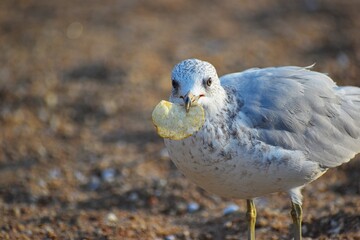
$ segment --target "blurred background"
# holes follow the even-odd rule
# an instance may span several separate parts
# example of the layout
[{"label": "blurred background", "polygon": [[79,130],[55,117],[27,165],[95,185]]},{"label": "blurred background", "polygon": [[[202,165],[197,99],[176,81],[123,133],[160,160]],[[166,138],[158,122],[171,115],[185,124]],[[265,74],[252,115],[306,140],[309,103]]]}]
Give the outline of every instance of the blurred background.
[{"label": "blurred background", "polygon": [[[0,239],[237,239],[246,237],[245,208],[243,200],[234,205],[232,199],[222,199],[201,190],[184,178],[170,162],[162,140],[156,135],[151,122],[151,110],[162,99],[167,99],[170,91],[170,73],[173,65],[184,59],[194,57],[214,63],[220,75],[253,67],[288,65],[306,66],[316,63],[314,70],[327,73],[340,85],[360,85],[360,0],[303,0],[299,1],[201,0],[197,1],[183,0],[128,0],[88,1],[1,0],[0,8]],[[360,239],[360,158],[336,169],[331,170],[323,177],[304,189],[304,236],[308,239]],[[258,200],[257,236],[261,239],[289,239],[289,199],[284,194],[275,194]]]}]

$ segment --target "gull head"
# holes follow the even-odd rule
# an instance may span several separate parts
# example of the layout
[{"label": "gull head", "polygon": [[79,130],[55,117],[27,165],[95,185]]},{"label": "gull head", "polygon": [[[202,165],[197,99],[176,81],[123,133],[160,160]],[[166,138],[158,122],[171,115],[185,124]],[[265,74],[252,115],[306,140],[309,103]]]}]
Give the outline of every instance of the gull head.
[{"label": "gull head", "polygon": [[169,100],[174,103],[183,104],[187,112],[191,106],[197,104],[202,106],[205,110],[210,111],[218,110],[223,103],[225,96],[225,92],[221,85],[220,81],[215,68],[213,65],[207,62],[196,59],[188,59],[179,63],[173,68],[171,77],[172,87],[171,95]]}]

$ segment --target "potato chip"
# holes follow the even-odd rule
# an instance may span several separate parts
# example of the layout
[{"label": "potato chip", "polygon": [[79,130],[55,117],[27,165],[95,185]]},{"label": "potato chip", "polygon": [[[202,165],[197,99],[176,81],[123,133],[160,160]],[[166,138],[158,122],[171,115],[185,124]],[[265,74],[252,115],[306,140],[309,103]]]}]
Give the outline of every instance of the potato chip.
[{"label": "potato chip", "polygon": [[183,106],[166,101],[162,100],[154,109],[152,115],[152,119],[155,126],[157,132],[160,136],[164,138],[168,138],[174,140],[180,140],[188,137],[192,135],[196,132],[204,125],[205,119],[204,109],[200,105],[191,106],[188,113]]}]

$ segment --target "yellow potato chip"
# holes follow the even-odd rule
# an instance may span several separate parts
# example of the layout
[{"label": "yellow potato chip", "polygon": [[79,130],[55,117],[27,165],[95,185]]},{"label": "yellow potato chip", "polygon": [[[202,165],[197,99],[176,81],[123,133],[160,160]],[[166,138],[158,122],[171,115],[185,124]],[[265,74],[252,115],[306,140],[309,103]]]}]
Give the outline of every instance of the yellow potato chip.
[{"label": "yellow potato chip", "polygon": [[201,106],[197,105],[191,107],[188,113],[185,110],[184,106],[183,106],[166,101],[162,100],[154,109],[152,115],[152,119],[155,126],[157,132],[160,136],[164,138],[168,138],[174,140],[179,140],[183,139],[192,135],[200,129],[203,125],[205,121],[205,117],[204,110]]}]

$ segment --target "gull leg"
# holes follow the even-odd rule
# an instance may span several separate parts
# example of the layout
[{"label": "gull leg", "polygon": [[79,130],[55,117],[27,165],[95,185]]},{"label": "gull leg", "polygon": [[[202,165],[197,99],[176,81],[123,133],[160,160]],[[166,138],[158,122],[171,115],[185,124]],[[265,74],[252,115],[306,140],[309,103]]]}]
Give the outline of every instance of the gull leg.
[{"label": "gull leg", "polygon": [[301,240],[302,238],[301,228],[302,216],[302,210],[301,205],[296,203],[292,202],[292,207],[291,214],[294,226],[294,240]]},{"label": "gull leg", "polygon": [[246,214],[248,222],[248,240],[255,240],[255,232],[256,214],[256,210],[255,205],[252,199],[247,199],[247,212]]}]

